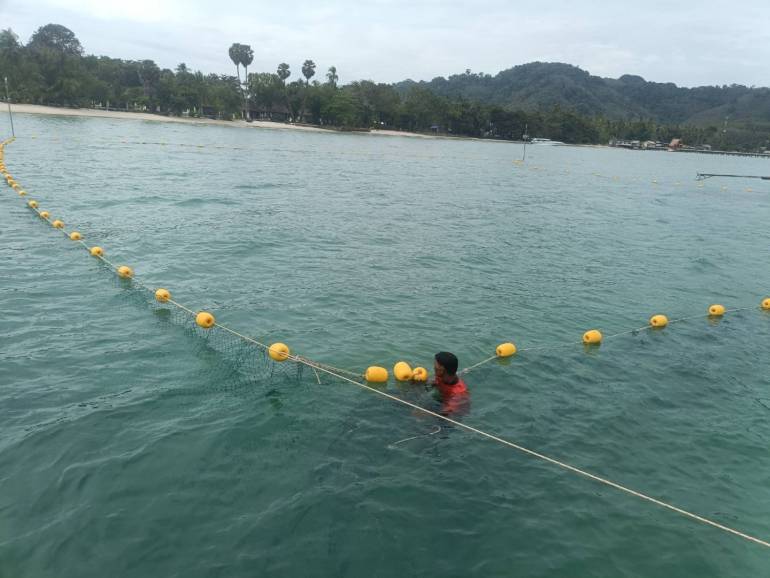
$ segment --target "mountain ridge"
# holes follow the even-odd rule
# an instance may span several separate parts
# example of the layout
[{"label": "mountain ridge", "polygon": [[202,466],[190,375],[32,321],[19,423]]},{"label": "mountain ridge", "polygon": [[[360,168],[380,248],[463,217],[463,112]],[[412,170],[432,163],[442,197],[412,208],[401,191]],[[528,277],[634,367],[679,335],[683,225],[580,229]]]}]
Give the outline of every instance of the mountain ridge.
[{"label": "mountain ridge", "polygon": [[664,83],[648,81],[639,75],[625,74],[615,79],[596,76],[577,66],[565,63],[537,61],[518,65],[501,71],[494,75],[467,71],[463,73],[421,81],[405,80],[394,84],[397,90],[404,92],[415,86],[426,88],[439,95],[452,98],[462,98],[519,110],[547,110],[556,107],[569,109],[582,115],[624,119],[644,118],[663,123],[706,125],[723,123],[726,117],[739,122],[770,122],[770,88],[735,85],[682,87],[670,82]]}]

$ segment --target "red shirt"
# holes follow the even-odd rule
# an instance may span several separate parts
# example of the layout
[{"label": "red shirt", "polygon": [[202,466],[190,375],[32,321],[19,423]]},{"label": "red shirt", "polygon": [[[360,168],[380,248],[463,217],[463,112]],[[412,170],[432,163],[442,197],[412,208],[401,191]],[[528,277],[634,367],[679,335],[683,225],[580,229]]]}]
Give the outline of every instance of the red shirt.
[{"label": "red shirt", "polygon": [[468,393],[467,386],[461,378],[457,377],[457,381],[452,384],[448,384],[436,379],[434,383],[435,386],[439,391],[443,397],[464,394]]},{"label": "red shirt", "polygon": [[469,398],[467,386],[462,379],[458,377],[456,382],[452,384],[448,384],[438,380],[434,380],[434,385],[440,394],[442,403],[441,412],[444,415],[458,414],[462,415],[468,412],[469,406]]}]

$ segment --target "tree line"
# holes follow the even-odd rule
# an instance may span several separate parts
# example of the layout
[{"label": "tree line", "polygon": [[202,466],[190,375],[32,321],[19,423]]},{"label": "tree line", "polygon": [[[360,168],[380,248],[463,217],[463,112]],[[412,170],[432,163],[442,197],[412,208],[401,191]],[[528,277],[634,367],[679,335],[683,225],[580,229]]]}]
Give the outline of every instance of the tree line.
[{"label": "tree line", "polygon": [[[310,59],[305,60],[295,80],[289,63],[279,63],[274,72],[249,72],[255,54],[249,44],[231,44],[228,53],[237,74],[204,74],[181,63],[174,70],[161,68],[152,60],[125,60],[101,56],[86,55],[80,42],[72,31],[58,24],[49,24],[38,28],[24,45],[10,29],[0,31],[0,74],[8,77],[15,101],[48,105],[105,108],[226,119],[262,119],[305,123],[346,130],[365,130],[380,128],[484,138],[519,140],[525,134],[573,143],[605,143],[611,139],[664,140],[683,138],[689,145],[712,141],[720,136],[717,131],[699,127],[663,124],[644,118],[628,119],[582,114],[558,104],[538,110],[482,102],[462,96],[441,95],[424,84],[411,83],[395,85],[362,80],[340,85],[336,67],[329,66],[321,80],[316,78],[316,63]],[[741,134],[741,141],[729,143],[735,148],[755,148],[762,145],[766,136],[761,130]]]}]

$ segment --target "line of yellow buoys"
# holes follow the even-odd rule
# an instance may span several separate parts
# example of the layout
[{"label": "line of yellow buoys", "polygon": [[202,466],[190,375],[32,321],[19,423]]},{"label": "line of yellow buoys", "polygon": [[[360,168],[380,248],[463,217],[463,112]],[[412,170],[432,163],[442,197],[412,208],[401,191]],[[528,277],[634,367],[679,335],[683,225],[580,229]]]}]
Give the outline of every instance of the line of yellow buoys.
[{"label": "line of yellow buoys", "polygon": [[[339,374],[361,378],[371,383],[387,383],[391,373],[384,367],[375,365],[368,367],[363,376],[357,373],[321,364],[293,354],[289,346],[282,342],[278,342],[268,345],[241,334],[217,322],[215,317],[210,311],[194,311],[171,299],[171,292],[165,288],[150,288],[136,279],[134,271],[130,266],[113,264],[106,258],[104,248],[98,245],[90,246],[83,240],[84,236],[79,230],[67,231],[64,222],[60,219],[52,219],[49,211],[40,209],[38,201],[30,198],[26,205],[54,228],[61,231],[73,241],[79,243],[94,257],[107,264],[120,278],[131,279],[141,287],[151,292],[158,302],[174,306],[190,314],[198,326],[204,329],[217,327],[254,344],[264,349],[272,360],[279,362],[291,360],[318,368],[323,367]],[[621,332],[605,337],[599,329],[591,329],[582,334],[582,344],[591,347],[599,346],[605,339],[647,329],[663,329],[671,323],[702,316],[684,317],[671,322],[665,314],[655,314],[649,320],[648,325],[634,330]],[[575,343],[571,342],[538,348],[532,348],[519,350],[513,342],[506,342],[496,346],[494,355],[464,369],[462,373],[466,373],[495,359],[502,359],[512,357],[520,351],[561,347]],[[392,373],[396,381],[407,381],[426,382],[430,375],[425,367],[413,367],[405,361],[399,361],[394,365]],[[16,139],[12,138],[0,143],[0,171],[9,186],[18,193],[20,197],[26,197],[27,193],[8,171],[4,163],[4,147]],[[726,309],[722,304],[713,304],[708,308],[707,316],[714,318],[722,317],[729,311],[737,311],[742,309]],[[759,305],[764,310],[770,311],[770,298],[765,298]]]},{"label": "line of yellow buoys", "polygon": [[[168,303],[193,316],[197,325],[205,329],[216,327],[255,345],[266,349],[271,359],[279,362],[290,359],[312,368],[320,381],[319,373],[325,373],[369,391],[451,424],[459,428],[486,438],[570,472],[672,511],[690,519],[734,535],[751,542],[770,548],[770,542],[758,538],[653,497],[608,479],[515,443],[393,395],[363,382],[357,374],[322,364],[291,354],[288,346],[282,343],[275,343],[268,346],[217,323],[213,315],[206,311],[196,312],[172,300],[170,291],[164,288],[154,289],[155,299],[161,303]],[[50,221],[50,216],[47,211],[40,210],[37,201],[30,199],[26,205],[73,241],[82,244],[91,254],[111,267],[120,277],[131,280],[147,291],[153,291],[136,280],[132,269],[127,265],[116,266],[106,259],[104,249],[98,246],[89,247],[83,240],[83,235],[77,231],[67,232],[61,220]],[[427,371],[423,368],[412,369],[404,362],[400,362],[393,368],[397,379],[428,380]],[[4,164],[4,146],[15,139],[11,139],[0,143],[0,171],[5,177],[9,185],[23,197],[25,193],[8,172]],[[497,357],[509,357],[517,353],[514,343],[505,343],[498,346],[494,356],[466,369],[467,371]],[[367,376],[373,381],[387,380],[388,372],[379,366],[367,369]],[[601,343],[602,337],[598,330],[591,330],[584,335],[583,342],[592,347]],[[649,327],[662,328],[670,323],[664,315],[657,315],[651,318]],[[714,305],[709,308],[709,315],[722,316],[727,312],[722,305]],[[770,297],[762,301],[761,308],[770,311]],[[607,337],[612,337],[637,331],[633,330]]]}]

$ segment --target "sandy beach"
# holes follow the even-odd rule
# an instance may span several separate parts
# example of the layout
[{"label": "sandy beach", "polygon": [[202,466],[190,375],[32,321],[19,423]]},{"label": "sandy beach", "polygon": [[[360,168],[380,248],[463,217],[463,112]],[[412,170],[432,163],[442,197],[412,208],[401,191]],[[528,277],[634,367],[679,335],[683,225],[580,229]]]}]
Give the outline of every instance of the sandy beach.
[{"label": "sandy beach", "polygon": [[[26,104],[11,104],[12,113],[35,114],[61,116],[73,116],[111,118],[174,123],[180,123],[214,125],[242,128],[252,128],[282,130],[294,130],[316,132],[340,132],[333,129],[326,129],[320,127],[259,120],[248,122],[241,120],[230,121],[201,118],[177,117],[138,112],[76,108],[65,108]],[[362,134],[419,138],[442,138],[434,136],[391,130],[373,130],[369,132],[357,132],[353,134]]]}]

